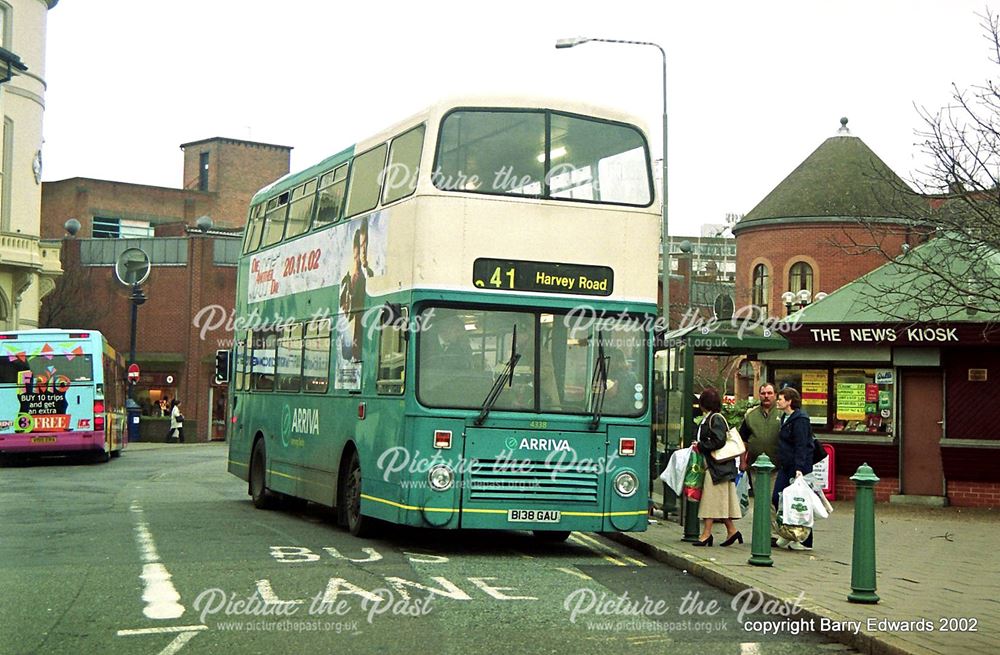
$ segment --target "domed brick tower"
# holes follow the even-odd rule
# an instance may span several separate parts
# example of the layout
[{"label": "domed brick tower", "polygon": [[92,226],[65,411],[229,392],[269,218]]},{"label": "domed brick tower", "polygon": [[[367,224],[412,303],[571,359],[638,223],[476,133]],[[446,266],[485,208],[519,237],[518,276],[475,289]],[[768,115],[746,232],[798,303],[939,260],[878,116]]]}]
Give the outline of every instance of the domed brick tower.
[{"label": "domed brick tower", "polygon": [[[741,220],[732,230],[737,240],[736,307],[755,305],[764,309],[769,316],[784,317],[793,294],[795,307],[812,300],[819,293],[829,293],[887,262],[884,252],[893,256],[901,252],[901,245],[916,238],[907,231],[908,216],[914,216],[921,199],[863,141],[849,133],[845,117],[837,134],[825,141]],[[871,248],[872,243],[878,243],[883,252]]]}]

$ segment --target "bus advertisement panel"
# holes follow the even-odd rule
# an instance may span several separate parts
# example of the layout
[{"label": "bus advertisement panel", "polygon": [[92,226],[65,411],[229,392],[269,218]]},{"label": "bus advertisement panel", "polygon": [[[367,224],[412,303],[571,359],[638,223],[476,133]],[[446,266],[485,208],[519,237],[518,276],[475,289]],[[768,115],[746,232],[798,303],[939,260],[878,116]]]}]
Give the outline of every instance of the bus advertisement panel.
[{"label": "bus advertisement panel", "polygon": [[65,453],[88,451],[103,460],[119,453],[126,446],[122,387],[123,361],[96,331],[38,330],[0,333],[0,455]]},{"label": "bus advertisement panel", "polygon": [[609,531],[644,530],[647,526],[651,414],[651,327],[655,324],[660,216],[654,204],[650,159],[645,136],[630,118],[589,106],[513,99],[474,99],[465,104],[442,104],[262,190],[252,199],[237,277],[236,316],[241,326],[236,342],[228,470],[248,482],[248,491],[258,508],[283,494],[337,507],[339,520],[355,534],[363,534],[374,520],[445,529],[529,529],[548,539],[564,539],[572,530]]}]

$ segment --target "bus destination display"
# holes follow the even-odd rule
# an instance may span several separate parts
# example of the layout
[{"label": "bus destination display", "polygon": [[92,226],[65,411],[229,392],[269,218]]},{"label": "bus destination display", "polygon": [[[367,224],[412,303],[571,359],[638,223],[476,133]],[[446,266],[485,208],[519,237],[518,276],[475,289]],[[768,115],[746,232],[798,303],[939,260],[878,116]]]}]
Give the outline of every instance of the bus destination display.
[{"label": "bus destination display", "polygon": [[473,272],[473,282],[476,287],[482,289],[494,289],[510,291],[522,291],[609,296],[613,290],[614,273],[610,267],[526,261],[480,258],[474,261]]}]

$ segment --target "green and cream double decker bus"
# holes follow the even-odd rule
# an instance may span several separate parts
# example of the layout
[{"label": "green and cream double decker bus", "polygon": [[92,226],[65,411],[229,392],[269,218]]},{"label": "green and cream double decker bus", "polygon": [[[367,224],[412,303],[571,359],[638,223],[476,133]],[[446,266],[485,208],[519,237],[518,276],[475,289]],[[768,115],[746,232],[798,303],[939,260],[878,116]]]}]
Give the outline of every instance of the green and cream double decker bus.
[{"label": "green and cream double decker bus", "polygon": [[246,481],[255,506],[285,495],[336,507],[338,519],[356,535],[365,532],[375,520],[446,529],[526,529],[555,540],[574,531],[630,531],[646,529],[650,427],[651,329],[655,321],[659,232],[647,139],[634,120],[617,112],[564,101],[471,98],[441,104],[261,190],[252,200],[238,276],[229,471]]}]

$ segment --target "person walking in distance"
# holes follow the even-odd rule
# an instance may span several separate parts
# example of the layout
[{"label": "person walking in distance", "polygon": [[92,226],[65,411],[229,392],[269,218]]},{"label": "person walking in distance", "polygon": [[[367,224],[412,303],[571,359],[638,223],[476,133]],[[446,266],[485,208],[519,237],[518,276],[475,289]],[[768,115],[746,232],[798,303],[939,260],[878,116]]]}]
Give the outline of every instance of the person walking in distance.
[{"label": "person walking in distance", "polygon": [[170,441],[176,443],[180,443],[184,441],[183,432],[183,425],[184,417],[180,408],[181,402],[175,398],[172,402],[170,414]]}]

